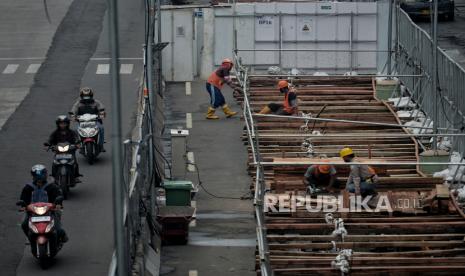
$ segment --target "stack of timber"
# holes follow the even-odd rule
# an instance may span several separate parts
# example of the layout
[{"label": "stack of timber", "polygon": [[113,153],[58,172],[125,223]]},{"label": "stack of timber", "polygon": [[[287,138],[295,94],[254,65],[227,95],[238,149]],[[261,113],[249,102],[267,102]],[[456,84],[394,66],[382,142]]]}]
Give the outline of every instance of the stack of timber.
[{"label": "stack of timber", "polygon": [[[350,168],[341,162],[337,152],[343,147],[352,147],[360,161],[400,163],[395,165],[373,165],[380,178],[377,190],[379,195],[387,198],[392,208],[390,212],[351,212],[333,211],[329,223],[325,211],[310,212],[303,206],[281,212],[267,211],[265,215],[270,260],[274,275],[411,275],[465,275],[465,220],[463,214],[443,184],[443,180],[425,175],[416,165],[403,165],[402,162],[416,163],[419,159],[419,148],[416,140],[403,129],[398,127],[337,122],[313,122],[288,118],[254,117],[259,139],[259,149],[264,166],[267,195],[285,196],[306,195],[303,177],[305,171],[312,162],[326,160],[336,163],[337,175],[342,187],[335,193],[347,199],[349,195],[344,189]],[[301,77],[291,81],[298,91],[299,111],[321,118],[339,119],[394,124],[400,123],[393,106],[376,99],[373,79],[365,77],[337,78],[324,77],[318,78]],[[278,79],[274,77],[252,77],[248,78],[248,95],[251,108],[256,112],[270,102],[281,103],[282,97],[276,87]],[[342,250],[352,250],[343,269],[335,260]],[[245,132],[243,138],[249,150],[249,173],[254,179],[255,173],[251,149]],[[347,233],[334,236],[335,224],[331,222],[340,218]],[[243,95],[236,94],[236,101],[243,103]],[[320,198],[311,198],[312,204],[317,204]],[[257,275],[261,274],[257,255]]]}]

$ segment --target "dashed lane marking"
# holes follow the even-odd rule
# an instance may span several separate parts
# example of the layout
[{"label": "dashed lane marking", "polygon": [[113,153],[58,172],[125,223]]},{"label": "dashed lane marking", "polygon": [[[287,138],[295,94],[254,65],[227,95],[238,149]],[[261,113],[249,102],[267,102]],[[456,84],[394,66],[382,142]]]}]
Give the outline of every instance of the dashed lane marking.
[{"label": "dashed lane marking", "polygon": [[37,72],[39,69],[41,65],[42,64],[30,64],[27,69],[26,72],[26,74],[33,74],[37,73]]},{"label": "dashed lane marking", "polygon": [[186,95],[189,96],[191,95],[192,91],[192,89],[191,82],[186,82],[185,85]]},{"label": "dashed lane marking", "polygon": [[96,74],[109,74],[110,70],[110,65],[108,64],[98,64],[96,72]]},{"label": "dashed lane marking", "polygon": [[17,70],[19,66],[19,64],[8,64],[3,71],[2,74],[14,74]]},{"label": "dashed lane marking", "polygon": [[192,113],[186,113],[186,126],[189,130],[190,129],[193,127],[192,118]]},{"label": "dashed lane marking", "polygon": [[132,73],[134,66],[133,64],[121,64],[120,69],[120,74],[132,74]]},{"label": "dashed lane marking", "polygon": [[198,276],[198,271],[196,270],[189,270],[189,276]]}]

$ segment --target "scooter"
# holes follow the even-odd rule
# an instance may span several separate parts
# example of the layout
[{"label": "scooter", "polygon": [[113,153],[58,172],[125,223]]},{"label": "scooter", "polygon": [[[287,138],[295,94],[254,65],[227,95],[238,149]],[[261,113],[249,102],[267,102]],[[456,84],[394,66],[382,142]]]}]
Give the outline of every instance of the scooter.
[{"label": "scooter", "polygon": [[64,199],[68,198],[70,187],[74,187],[76,185],[75,178],[75,161],[76,163],[75,157],[73,153],[77,147],[68,143],[60,143],[55,146],[46,143],[43,145],[48,146],[48,150],[52,149],[55,153],[54,159],[52,167],[52,176],[54,177],[55,181],[62,191]]},{"label": "scooter", "polygon": [[88,114],[84,114],[76,118],[79,124],[78,129],[78,133],[80,136],[82,143],[82,150],[79,152],[85,156],[89,164],[92,165],[102,150],[98,142],[99,138],[99,130],[97,122],[100,118],[100,115]]},{"label": "scooter", "polygon": [[[40,202],[29,204],[25,209],[21,210],[27,212],[29,217],[28,224],[29,231],[28,236],[30,243],[32,255],[38,260],[42,269],[46,269],[51,263],[51,261],[61,249],[64,243],[60,239],[55,226],[55,215],[61,209],[58,209],[56,204]],[[25,204],[22,200],[17,203],[18,206],[25,207]],[[56,202],[57,203],[63,199],[58,198]]]}]

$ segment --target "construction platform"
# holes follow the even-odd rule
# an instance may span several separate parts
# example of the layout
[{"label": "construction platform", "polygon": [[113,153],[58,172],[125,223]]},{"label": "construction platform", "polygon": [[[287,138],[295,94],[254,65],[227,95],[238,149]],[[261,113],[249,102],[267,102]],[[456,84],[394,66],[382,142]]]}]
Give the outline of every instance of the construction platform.
[{"label": "construction platform", "polygon": [[[303,182],[304,173],[310,164],[325,160],[335,164],[341,189],[331,195],[349,199],[349,194],[344,190],[350,168],[337,156],[342,147],[352,147],[360,162],[371,163],[380,178],[377,188],[378,196],[386,199],[392,208],[388,211],[372,212],[348,212],[340,209],[330,212],[309,212],[307,206],[298,206],[279,212],[271,211],[265,208],[263,229],[266,243],[257,248],[256,273],[261,276],[265,261],[269,261],[273,275],[465,275],[465,221],[463,213],[443,183],[443,179],[429,176],[420,170],[418,164],[421,150],[416,139],[408,134],[407,129],[394,126],[401,124],[394,106],[376,98],[374,78],[367,77],[300,77],[290,80],[298,91],[299,111],[317,118],[368,122],[363,124],[354,122],[305,120],[293,118],[251,115],[270,102],[282,102],[282,97],[276,87],[278,77],[250,76],[240,80],[244,92],[235,94],[236,100],[251,111],[243,139],[249,150],[249,173],[252,178],[252,191],[262,180],[265,203],[270,195],[287,199],[282,202],[291,202],[293,196],[306,196],[306,187]],[[311,207],[321,203],[326,198],[313,197],[309,200]],[[343,207],[348,207],[347,201],[343,199]],[[262,174],[258,173],[257,166],[262,168]]]}]

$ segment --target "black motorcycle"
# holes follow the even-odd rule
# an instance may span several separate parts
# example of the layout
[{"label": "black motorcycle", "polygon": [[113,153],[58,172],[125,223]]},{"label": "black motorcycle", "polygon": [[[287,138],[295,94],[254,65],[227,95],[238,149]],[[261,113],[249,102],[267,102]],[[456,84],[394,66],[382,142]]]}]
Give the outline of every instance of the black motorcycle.
[{"label": "black motorcycle", "polygon": [[76,163],[74,151],[76,150],[76,146],[66,142],[64,143],[60,143],[55,146],[46,143],[43,145],[48,146],[48,150],[52,150],[55,154],[53,163],[52,168],[52,176],[54,177],[55,181],[62,191],[64,199],[67,199],[70,187],[76,186],[75,177],[76,179],[75,170]]}]

